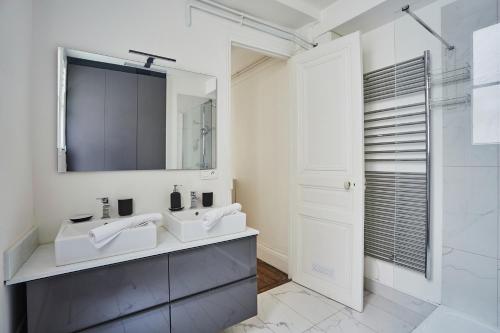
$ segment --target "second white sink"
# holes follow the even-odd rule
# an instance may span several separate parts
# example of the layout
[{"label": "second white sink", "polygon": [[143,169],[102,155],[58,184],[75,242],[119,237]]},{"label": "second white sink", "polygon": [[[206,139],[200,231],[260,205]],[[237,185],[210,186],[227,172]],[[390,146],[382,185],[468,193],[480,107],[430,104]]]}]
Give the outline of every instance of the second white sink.
[{"label": "second white sink", "polygon": [[164,214],[166,224],[168,231],[175,235],[180,241],[185,242],[231,234],[242,232],[246,230],[246,214],[241,212],[236,213],[231,215],[225,216],[211,229],[207,231],[204,227],[202,218],[204,214],[214,208],[204,208],[200,209],[192,209],[176,212],[169,212]]},{"label": "second white sink", "polygon": [[56,263],[57,266],[96,259],[137,251],[155,248],[157,244],[157,227],[153,222],[143,226],[124,230],[112,241],[98,250],[90,241],[88,234],[90,230],[106,223],[112,223],[118,219],[105,219],[86,222],[74,223],[67,221],[63,222],[60,228],[57,236],[54,242]]}]

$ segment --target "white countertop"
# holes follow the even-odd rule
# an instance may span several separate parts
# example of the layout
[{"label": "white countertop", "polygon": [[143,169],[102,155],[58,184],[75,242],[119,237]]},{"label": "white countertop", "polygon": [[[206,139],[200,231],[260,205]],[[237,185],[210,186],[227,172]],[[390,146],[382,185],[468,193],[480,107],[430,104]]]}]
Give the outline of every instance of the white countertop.
[{"label": "white countertop", "polygon": [[245,237],[258,235],[258,231],[248,227],[244,232],[189,242],[181,242],[177,238],[161,226],[158,230],[158,246],[153,249],[135,252],[78,263],[61,266],[56,266],[55,261],[55,252],[53,243],[41,245],[35,250],[31,256],[21,267],[11,279],[6,281],[6,285],[11,285],[43,278],[89,269],[146,257],[178,251],[236,239]]}]

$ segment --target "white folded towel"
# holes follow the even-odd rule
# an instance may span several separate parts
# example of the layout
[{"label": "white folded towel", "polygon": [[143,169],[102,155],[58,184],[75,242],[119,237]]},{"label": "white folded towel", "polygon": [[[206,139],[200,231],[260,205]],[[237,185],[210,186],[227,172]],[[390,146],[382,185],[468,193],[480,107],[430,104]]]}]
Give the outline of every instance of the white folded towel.
[{"label": "white folded towel", "polygon": [[144,214],[118,220],[95,228],[89,231],[89,237],[92,244],[98,249],[102,247],[110,242],[115,238],[124,230],[142,225],[149,222],[158,222],[162,219],[162,215],[158,213],[151,214]]},{"label": "white folded towel", "polygon": [[222,217],[233,214],[237,212],[241,211],[241,204],[235,203],[228,206],[219,208],[213,209],[204,214],[203,219],[203,226],[207,231],[211,229],[220,221]]}]

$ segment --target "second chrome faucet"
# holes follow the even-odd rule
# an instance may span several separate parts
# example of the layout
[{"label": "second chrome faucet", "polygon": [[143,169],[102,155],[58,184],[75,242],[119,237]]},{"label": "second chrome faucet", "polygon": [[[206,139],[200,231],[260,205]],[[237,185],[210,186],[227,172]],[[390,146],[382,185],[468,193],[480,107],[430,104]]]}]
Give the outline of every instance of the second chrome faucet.
[{"label": "second chrome faucet", "polygon": [[100,200],[102,204],[102,219],[105,219],[110,218],[110,207],[109,198],[107,197],[103,197],[101,198],[97,198],[97,200]]},{"label": "second chrome faucet", "polygon": [[191,194],[191,203],[190,208],[197,208],[198,204],[198,196],[196,191],[192,191],[190,192]]}]

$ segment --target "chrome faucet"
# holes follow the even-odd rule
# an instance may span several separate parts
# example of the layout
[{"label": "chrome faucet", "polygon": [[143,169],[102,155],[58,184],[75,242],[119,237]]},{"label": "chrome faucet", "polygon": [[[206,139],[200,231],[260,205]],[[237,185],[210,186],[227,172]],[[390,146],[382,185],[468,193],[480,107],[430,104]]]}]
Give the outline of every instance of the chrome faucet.
[{"label": "chrome faucet", "polygon": [[197,208],[197,202],[198,200],[197,193],[194,191],[189,192],[191,193],[191,204],[190,208]]},{"label": "chrome faucet", "polygon": [[100,200],[103,206],[102,207],[102,219],[105,219],[110,218],[110,208],[109,199],[108,197],[105,197],[101,198],[97,198],[97,200]]}]

